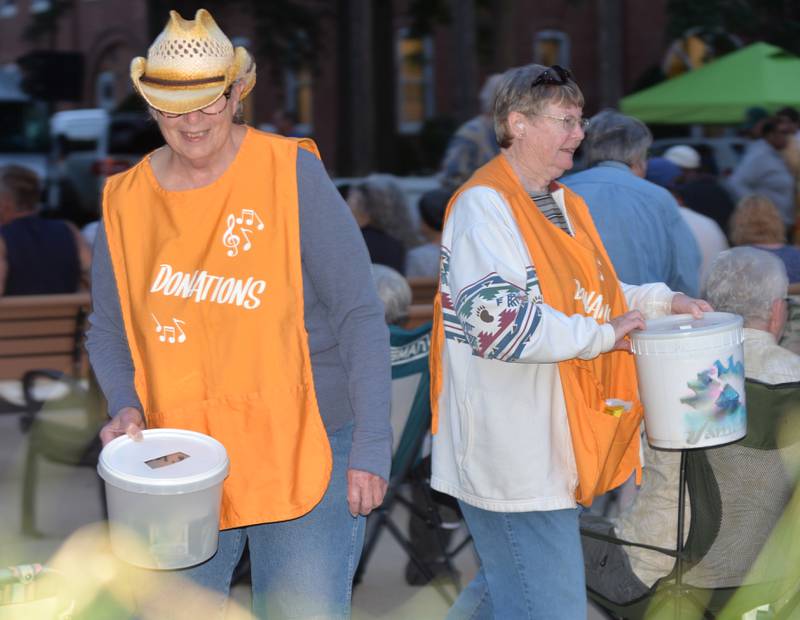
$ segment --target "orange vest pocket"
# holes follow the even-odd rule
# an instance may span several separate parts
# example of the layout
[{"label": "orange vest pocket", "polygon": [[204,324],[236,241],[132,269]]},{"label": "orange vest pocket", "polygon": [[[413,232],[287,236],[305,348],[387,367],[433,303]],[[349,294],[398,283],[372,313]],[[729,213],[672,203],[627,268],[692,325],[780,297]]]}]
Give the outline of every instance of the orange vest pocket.
[{"label": "orange vest pocket", "polygon": [[[318,413],[303,402],[312,397],[313,387],[296,385],[295,389],[287,388],[284,394],[254,393],[224,396],[194,403],[179,408],[147,414],[148,427],[180,428],[209,434],[225,446],[230,458],[230,473],[223,486],[222,508],[220,515],[220,529],[287,520],[306,514],[320,501],[327,488],[332,467],[331,451],[324,425]],[[287,402],[297,406],[286,407]],[[298,415],[296,411],[309,412]]]},{"label": "orange vest pocket", "polygon": [[[576,502],[589,506],[593,498],[624,483],[633,471],[640,469],[638,433],[642,417],[642,406],[634,394],[623,392],[608,395],[583,361],[577,360],[564,365],[570,372],[562,372],[562,384],[565,390],[582,397],[577,411],[568,411],[573,442],[581,441],[585,444],[576,446],[575,455],[578,474],[578,488],[576,492]],[[618,398],[632,403],[630,408],[618,417],[605,413],[605,401],[609,398]]]}]

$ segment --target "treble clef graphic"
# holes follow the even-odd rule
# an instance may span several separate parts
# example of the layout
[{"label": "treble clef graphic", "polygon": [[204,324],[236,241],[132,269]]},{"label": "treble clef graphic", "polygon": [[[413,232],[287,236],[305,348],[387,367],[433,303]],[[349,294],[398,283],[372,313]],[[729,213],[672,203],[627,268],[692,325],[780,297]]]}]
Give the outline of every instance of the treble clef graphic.
[{"label": "treble clef graphic", "polygon": [[240,237],[236,234],[233,231],[237,223],[234,214],[229,214],[226,221],[227,227],[222,239],[224,245],[229,248],[227,255],[231,257],[238,255],[238,247],[241,241]]}]

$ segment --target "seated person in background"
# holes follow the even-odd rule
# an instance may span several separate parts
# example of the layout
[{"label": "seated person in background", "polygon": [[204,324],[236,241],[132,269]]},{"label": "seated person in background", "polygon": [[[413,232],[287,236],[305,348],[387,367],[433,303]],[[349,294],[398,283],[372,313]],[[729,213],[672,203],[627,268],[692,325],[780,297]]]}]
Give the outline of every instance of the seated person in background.
[{"label": "seated person in background", "polygon": [[[783,264],[777,257],[758,249],[741,247],[724,251],[715,260],[708,278],[705,297],[715,310],[740,314],[744,320],[744,361],[746,377],[770,384],[800,381],[800,357],[776,344],[786,323],[786,298],[788,282]],[[641,488],[633,504],[614,521],[591,516],[582,518],[581,526],[629,541],[674,549],[677,528],[680,451],[655,450],[643,441],[644,468]],[[651,550],[617,545],[582,536],[587,586],[616,602],[624,603],[643,595],[659,579],[669,574],[674,565],[675,558]],[[690,508],[687,502],[685,532],[689,532]],[[758,416],[759,412],[749,409],[748,416]]]},{"label": "seated person in background", "polygon": [[41,193],[41,187],[36,172],[21,166],[10,165],[0,168],[0,295],[25,295],[71,293],[77,291],[88,272],[91,259],[91,251],[78,230],[72,223],[61,220],[49,220],[38,217],[37,207]]},{"label": "seated person in background", "polygon": [[362,232],[372,262],[389,266],[404,275],[407,250],[419,244],[419,237],[414,228],[402,191],[390,175],[372,174],[361,183],[350,187],[347,196],[347,202]]},{"label": "seated person in background", "polygon": [[705,281],[713,261],[720,252],[729,248],[728,242],[724,232],[714,220],[686,206],[678,184],[683,174],[683,169],[665,157],[650,158],[647,163],[646,180],[661,186],[671,192],[678,203],[680,214],[693,234],[701,255],[701,259],[699,279],[701,291],[704,287]]},{"label": "seated person in background", "polygon": [[412,300],[412,291],[406,279],[398,272],[390,267],[378,264],[372,264],[372,276],[379,297],[384,306],[385,312],[385,320],[388,325],[395,325],[402,326],[408,318],[408,310]]},{"label": "seated person in background", "polygon": [[451,193],[469,179],[473,172],[499,154],[500,150],[496,137],[493,116],[493,109],[495,93],[501,77],[498,73],[488,76],[481,89],[479,96],[481,113],[459,127],[449,141],[442,161],[439,176],[440,184]]},{"label": "seated person in background", "polygon": [[612,110],[605,110],[592,117],[582,146],[589,168],[561,179],[566,186],[581,196],[588,206],[595,225],[620,281],[638,285],[663,281],[672,291],[681,291],[693,298],[699,294],[700,253],[692,233],[680,214],[676,200],[668,191],[646,180],[647,153],[652,143],[652,135],[648,127],[639,120]]},{"label": "seated person in background", "polygon": [[733,246],[750,245],[774,254],[784,262],[790,283],[800,282],[800,248],[786,244],[786,228],[776,207],[769,198],[761,195],[751,195],[742,199],[738,204],[731,219],[729,235]]},{"label": "seated person in background", "polygon": [[451,193],[444,189],[436,189],[427,192],[421,196],[418,202],[418,207],[420,218],[420,231],[422,235],[428,242],[411,249],[407,254],[406,265],[406,277],[438,278],[439,274],[442,230],[444,215]]}]

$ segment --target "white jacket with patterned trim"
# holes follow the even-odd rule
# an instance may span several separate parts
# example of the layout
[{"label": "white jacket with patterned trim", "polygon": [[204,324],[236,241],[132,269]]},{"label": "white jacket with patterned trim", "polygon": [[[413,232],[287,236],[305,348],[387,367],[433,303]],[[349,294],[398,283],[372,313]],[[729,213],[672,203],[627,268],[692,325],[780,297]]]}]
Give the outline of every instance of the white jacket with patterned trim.
[{"label": "white jacket with patterned trim", "polygon": [[[573,358],[590,359],[614,347],[614,329],[607,323],[600,325],[592,316],[603,303],[577,287],[576,298],[583,298],[586,315],[568,316],[543,303],[533,263],[506,201],[495,189],[478,186],[461,193],[443,229],[441,284],[444,310],[443,383],[439,399],[439,429],[433,440],[432,487],[479,508],[500,512],[544,511],[575,507],[576,467],[557,362]],[[647,319],[669,314],[673,292],[663,283],[634,286],[621,283],[629,308],[641,310]],[[563,189],[552,194],[564,213]]]}]

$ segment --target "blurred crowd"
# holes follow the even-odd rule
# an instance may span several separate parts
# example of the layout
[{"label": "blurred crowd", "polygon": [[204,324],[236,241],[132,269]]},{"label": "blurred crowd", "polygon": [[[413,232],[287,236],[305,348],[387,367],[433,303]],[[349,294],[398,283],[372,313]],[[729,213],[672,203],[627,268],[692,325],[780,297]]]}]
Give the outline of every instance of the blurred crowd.
[{"label": "blurred crowd", "polygon": [[[730,246],[752,246],[771,252],[784,262],[791,284],[800,283],[800,248],[794,244],[800,225],[797,209],[800,202],[800,118],[797,110],[788,106],[771,115],[760,109],[749,110],[741,134],[750,140],[737,165],[727,176],[720,174],[712,153],[704,154],[689,144],[675,144],[655,158],[649,155],[654,136],[642,122],[608,109],[590,119],[581,155],[586,169],[565,175],[563,182],[582,196],[586,201],[622,281],[635,284],[664,280],[673,289],[700,295],[715,257]],[[442,220],[450,195],[478,168],[498,153],[491,116],[491,90],[498,76],[490,76],[481,92],[482,113],[459,128],[450,140],[438,177],[441,187],[423,194],[417,205],[419,228],[415,230],[400,185],[389,175],[371,175],[357,185],[346,186],[342,189],[364,236],[373,263],[387,266],[410,278],[437,278]]]},{"label": "blurred crowd", "polygon": [[[658,156],[651,156],[654,135],[644,123],[614,110],[603,110],[588,120],[578,165],[558,181],[584,199],[619,279],[626,284],[666,283],[670,289],[698,298],[712,292],[723,306],[736,306],[720,289],[726,274],[721,266],[745,270],[737,261],[747,261],[749,254],[722,254],[735,245],[767,251],[784,265],[789,285],[788,294],[800,293],[800,195],[800,113],[788,106],[772,114],[760,109],[749,110],[741,133],[750,141],[730,175],[721,175],[712,157],[688,143],[673,145]],[[480,113],[457,129],[445,150],[435,188],[423,193],[412,206],[395,176],[376,173],[338,187],[363,236],[373,267],[373,278],[389,325],[408,326],[411,305],[422,303],[433,317],[433,298],[415,299],[412,284],[428,281],[433,289],[440,276],[443,222],[450,199],[475,171],[499,154],[492,108],[500,76],[491,75],[479,93]],[[36,174],[20,165],[0,167],[0,295],[68,294],[88,287],[92,245],[98,224],[93,221],[80,230],[74,221],[50,218],[36,208],[43,190]],[[800,354],[800,310],[791,306],[785,329],[763,329],[789,350]],[[289,114],[281,113],[275,116],[275,130],[293,136],[295,123]],[[409,565],[406,576],[412,585],[428,581]],[[430,550],[421,533],[413,542],[422,556]],[[766,270],[778,271],[777,261],[754,258]],[[638,575],[636,595],[655,581]],[[750,273],[753,287],[759,275]]]},{"label": "blurred crowd", "polygon": [[[715,256],[730,246],[751,245],[774,253],[785,263],[791,283],[800,282],[800,250],[793,244],[800,228],[800,115],[795,108],[786,107],[771,115],[761,108],[749,109],[738,134],[750,140],[734,170],[723,177],[711,151],[677,143],[656,157],[647,157],[654,138],[646,125],[611,110],[602,111],[591,120],[576,168],[587,168],[566,175],[564,182],[585,198],[623,282],[663,281],[677,289],[699,294]],[[493,98],[499,75],[490,75],[479,92],[480,113],[457,129],[447,146],[437,178],[439,187],[425,193],[411,206],[397,178],[387,174],[374,174],[339,187],[360,227],[373,263],[390,267],[407,278],[438,278],[442,220],[451,195],[472,173],[499,153],[492,116]],[[42,194],[42,181],[29,169],[14,165],[3,168],[0,182],[0,291],[3,295],[62,293],[85,288],[97,222],[53,220],[49,212],[37,213],[38,196]],[[274,130],[285,135],[295,135],[290,114],[276,113]]]}]

